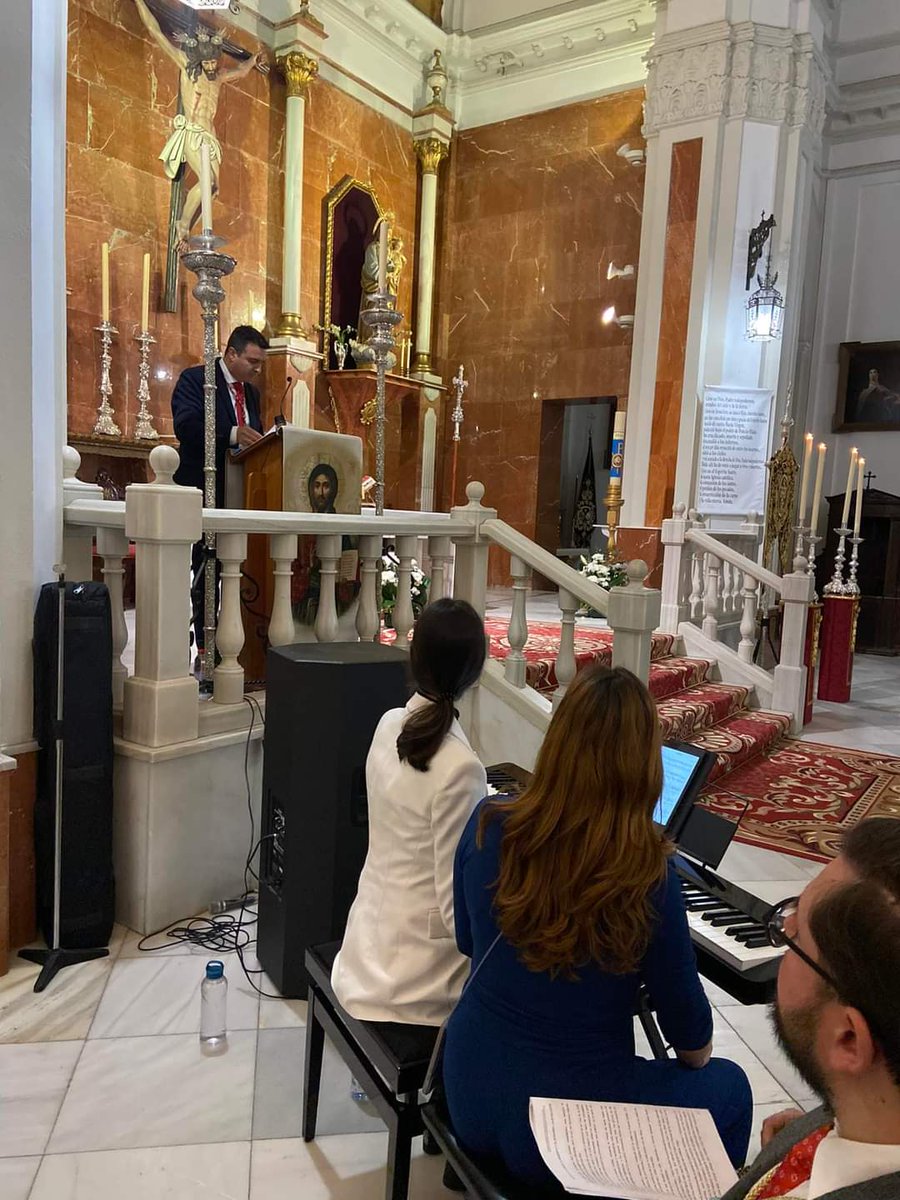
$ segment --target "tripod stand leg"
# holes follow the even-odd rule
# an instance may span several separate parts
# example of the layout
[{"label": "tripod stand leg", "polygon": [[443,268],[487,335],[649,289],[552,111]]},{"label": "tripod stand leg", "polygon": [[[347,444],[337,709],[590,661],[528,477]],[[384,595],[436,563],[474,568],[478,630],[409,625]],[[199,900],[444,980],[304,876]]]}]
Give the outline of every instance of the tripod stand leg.
[{"label": "tripod stand leg", "polygon": [[59,948],[55,949],[19,950],[19,958],[42,965],[42,969],[35,982],[33,990],[36,993],[42,992],[61,969],[83,962],[90,961],[108,956],[109,952],[108,948],[86,949],[81,950]]}]

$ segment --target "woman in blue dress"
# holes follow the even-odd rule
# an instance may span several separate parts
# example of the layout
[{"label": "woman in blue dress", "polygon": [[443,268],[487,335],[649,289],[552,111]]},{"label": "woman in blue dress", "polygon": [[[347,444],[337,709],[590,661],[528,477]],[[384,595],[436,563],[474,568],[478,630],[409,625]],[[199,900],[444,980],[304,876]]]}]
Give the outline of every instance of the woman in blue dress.
[{"label": "woman in blue dress", "polygon": [[[655,705],[646,688],[628,670],[595,667],[579,672],[552,719],[529,787],[515,800],[499,797],[483,800],[466,825],[455,856],[454,907],[457,944],[476,966],[486,959],[454,1011],[447,1030],[443,1071],[447,1105],[458,1138],[473,1154],[499,1161],[527,1183],[550,1180],[529,1128],[528,1107],[531,1096],[612,1101],[710,1109],[733,1164],[744,1163],[753,1109],[749,1084],[740,1066],[712,1057],[712,1012],[698,976],[678,879],[668,859],[672,849],[651,821],[662,786],[660,735]],[[640,983],[647,984],[662,1033],[677,1057],[663,1063],[636,1056],[632,1020]]]}]

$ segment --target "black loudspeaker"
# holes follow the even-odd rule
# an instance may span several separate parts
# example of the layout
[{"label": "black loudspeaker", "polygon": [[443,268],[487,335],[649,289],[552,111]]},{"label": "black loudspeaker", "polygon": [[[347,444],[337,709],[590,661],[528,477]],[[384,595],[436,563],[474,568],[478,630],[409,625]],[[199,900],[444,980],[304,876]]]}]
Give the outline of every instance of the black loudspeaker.
[{"label": "black loudspeaker", "polygon": [[58,946],[67,950],[106,946],[113,928],[115,895],[112,853],[113,773],[112,650],[111,612],[108,592],[104,583],[66,583],[63,612],[62,729],[57,722],[60,586],[46,583],[41,589],[35,614],[33,648],[34,682],[34,733],[39,745],[34,821],[38,925],[49,946],[54,947],[55,827],[57,784],[57,744],[61,741],[61,834],[59,868],[60,892]]},{"label": "black loudspeaker", "polygon": [[264,756],[257,955],[281,994],[299,997],[307,994],[303,960],[307,946],[341,939],[367,851],[368,833],[365,762],[376,727],[385,711],[405,705],[408,698],[408,653],[374,643],[296,644],[269,650],[267,661],[267,694]]}]

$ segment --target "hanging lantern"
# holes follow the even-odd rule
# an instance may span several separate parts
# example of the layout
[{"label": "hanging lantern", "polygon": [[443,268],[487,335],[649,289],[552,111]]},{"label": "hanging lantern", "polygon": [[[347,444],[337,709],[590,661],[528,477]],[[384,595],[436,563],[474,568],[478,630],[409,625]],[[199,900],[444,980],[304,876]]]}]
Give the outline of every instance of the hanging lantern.
[{"label": "hanging lantern", "polygon": [[784,309],[784,299],[775,286],[779,274],[771,275],[771,250],[768,257],[764,279],[757,276],[758,289],[751,295],[746,304],[746,333],[749,340],[759,342],[781,339]]},{"label": "hanging lantern", "polygon": [[756,277],[759,287],[749,298],[746,305],[746,335],[749,340],[758,342],[781,339],[784,308],[783,297],[775,286],[779,276],[771,274],[771,235],[776,223],[773,214],[766,218],[763,210],[761,223],[751,231],[749,236],[746,287],[749,291],[757,265],[762,256],[767,242],[769,246],[764,278]]}]

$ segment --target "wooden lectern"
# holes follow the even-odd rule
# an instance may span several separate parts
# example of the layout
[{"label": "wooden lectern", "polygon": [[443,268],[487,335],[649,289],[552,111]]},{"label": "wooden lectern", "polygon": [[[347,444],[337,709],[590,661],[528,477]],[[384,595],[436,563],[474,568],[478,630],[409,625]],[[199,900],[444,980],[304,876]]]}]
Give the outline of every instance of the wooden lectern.
[{"label": "wooden lectern", "polygon": [[[318,511],[357,514],[361,511],[362,446],[360,438],[283,425],[274,429],[254,444],[231,456],[227,469],[226,502],[233,507],[236,494],[242,495],[244,509],[311,513]],[[274,598],[274,575],[267,534],[249,534],[241,588],[241,603],[245,640],[240,659],[248,682],[264,680],[269,624]],[[332,494],[318,503],[326,505],[315,510],[312,497],[314,477],[323,473],[333,482]]]}]

